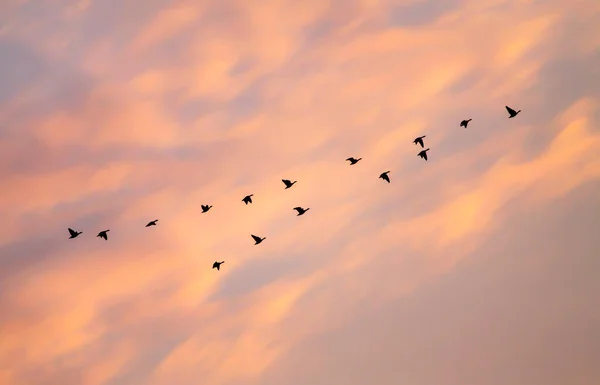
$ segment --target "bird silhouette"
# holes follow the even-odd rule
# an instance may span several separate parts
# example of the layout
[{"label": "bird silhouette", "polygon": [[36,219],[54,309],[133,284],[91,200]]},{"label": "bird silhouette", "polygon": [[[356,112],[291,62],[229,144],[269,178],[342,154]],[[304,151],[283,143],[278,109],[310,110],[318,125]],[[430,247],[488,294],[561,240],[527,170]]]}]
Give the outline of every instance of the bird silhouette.
[{"label": "bird silhouette", "polygon": [[505,107],[509,114],[510,115],[509,118],[513,118],[518,115],[517,114],[521,112],[521,110],[516,111],[508,106],[505,106]]},{"label": "bird silhouette", "polygon": [[348,158],[345,160],[350,162],[350,165],[353,165],[360,161],[363,158],[359,158],[357,159],[353,157],[349,157],[351,158]]},{"label": "bird silhouette", "polygon": [[257,245],[261,243],[262,241],[266,239],[266,237],[261,238],[255,235],[250,234],[252,235],[251,236],[255,241],[255,245]]},{"label": "bird silhouette", "polygon": [[158,219],[151,221],[144,227],[156,226],[156,221],[157,223]]},{"label": "bird silhouette", "polygon": [[97,236],[97,237],[104,238],[102,239],[107,240],[107,232],[111,230],[105,230],[100,232],[99,232]]},{"label": "bird silhouette", "polygon": [[302,207],[296,207],[292,209],[295,210],[298,212],[297,216],[303,215],[304,213],[310,209],[310,208],[303,209]]},{"label": "bird silhouette", "polygon": [[473,119],[470,119],[466,120],[462,120],[460,124],[460,126],[464,127],[466,130],[468,123]]},{"label": "bird silhouette", "polygon": [[427,161],[428,159],[427,155],[427,151],[431,150],[429,148],[427,149],[422,151],[417,154],[417,156],[421,157],[422,158]]},{"label": "bird silhouette", "polygon": [[413,143],[416,145],[421,145],[421,147],[424,147],[423,137],[424,138],[427,136],[420,136],[422,137],[418,137],[414,139]]},{"label": "bird silhouette", "polygon": [[208,206],[210,205],[201,205],[202,211],[202,213],[205,213],[209,211],[213,206],[212,205]]},{"label": "bird silhouette", "polygon": [[285,189],[288,189],[292,187],[297,181],[291,182],[291,181],[286,179],[282,179],[282,181],[285,185],[286,186]]},{"label": "bird silhouette", "polygon": [[389,178],[388,173],[390,173],[390,171],[387,171],[380,174],[379,178],[383,179],[383,180],[388,182],[389,183],[390,183],[390,179]]},{"label": "bird silhouette", "polygon": [[225,263],[225,261],[219,262],[215,261],[213,264],[212,268],[214,269],[215,268],[219,271],[220,269],[220,265],[224,263]]},{"label": "bird silhouette", "polygon": [[246,196],[242,199],[242,203],[243,201],[247,206],[247,204],[252,203],[252,198],[250,198],[254,195],[252,194]]},{"label": "bird silhouette", "polygon": [[82,234],[82,232],[78,232],[70,228],[68,228],[68,230],[70,234],[69,240],[70,239],[71,239],[75,238],[81,234]]}]

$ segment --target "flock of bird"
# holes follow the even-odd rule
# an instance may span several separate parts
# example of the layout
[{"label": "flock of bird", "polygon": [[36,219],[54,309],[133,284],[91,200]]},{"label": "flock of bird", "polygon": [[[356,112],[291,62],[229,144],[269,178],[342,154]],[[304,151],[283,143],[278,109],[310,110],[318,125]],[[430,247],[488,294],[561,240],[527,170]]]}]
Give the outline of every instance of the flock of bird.
[{"label": "flock of bird", "polygon": [[[427,136],[423,135],[414,139],[413,143],[424,148],[424,140]],[[521,110],[516,111],[508,106],[504,106],[509,114],[509,118],[513,118],[519,114]],[[297,216],[300,216],[306,213],[311,208],[294,207],[293,210],[297,211]],[[67,228],[70,235],[69,239],[77,238],[82,232]],[[428,160],[427,152],[431,148],[427,148],[419,152],[417,155],[418,156],[426,161]],[[291,188],[297,181],[291,181],[287,179],[281,179],[286,189]],[[379,178],[389,183],[391,182],[388,174],[392,171],[386,171],[380,174]],[[254,245],[258,245],[264,241],[266,237],[261,237],[251,234],[254,241]],[[349,162],[351,166],[357,164],[362,158],[349,157],[345,160]],[[252,203],[253,194],[249,194],[242,199],[242,202],[247,205]],[[108,232],[111,231],[107,229],[98,233],[97,237],[108,240]],[[220,266],[226,261],[214,261],[212,268],[215,269],[220,270]],[[202,214],[208,212],[213,206],[211,205],[201,205]],[[461,120],[460,126],[466,129],[469,123],[472,119]],[[145,227],[157,226],[158,218],[147,223]]]}]

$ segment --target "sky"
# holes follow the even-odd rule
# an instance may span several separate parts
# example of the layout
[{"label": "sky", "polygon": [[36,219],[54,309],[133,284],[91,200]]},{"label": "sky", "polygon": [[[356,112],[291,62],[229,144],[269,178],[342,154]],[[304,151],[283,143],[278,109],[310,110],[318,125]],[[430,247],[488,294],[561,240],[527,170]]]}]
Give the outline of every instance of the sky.
[{"label": "sky", "polygon": [[[600,383],[600,278],[600,2],[593,0],[449,0],[445,1],[337,0],[186,0],[1,0],[0,11],[0,383],[10,385],[335,385],[591,385]],[[429,161],[420,160],[413,138],[424,135]],[[505,104],[523,112],[509,120]],[[284,189],[281,179],[298,180],[291,189]],[[311,208],[305,215],[296,217],[295,206]],[[363,159],[352,167],[344,160],[352,156]],[[69,240],[68,227],[84,233]],[[267,238],[256,247],[250,234]],[[377,177],[390,170],[390,185]],[[249,193],[254,195],[250,206],[240,200]],[[108,242],[95,236],[108,228]],[[211,268],[214,261],[225,261],[220,271]],[[467,129],[459,126],[462,119],[472,119]],[[214,205],[202,215],[201,204]],[[157,227],[144,227],[157,218]]]}]

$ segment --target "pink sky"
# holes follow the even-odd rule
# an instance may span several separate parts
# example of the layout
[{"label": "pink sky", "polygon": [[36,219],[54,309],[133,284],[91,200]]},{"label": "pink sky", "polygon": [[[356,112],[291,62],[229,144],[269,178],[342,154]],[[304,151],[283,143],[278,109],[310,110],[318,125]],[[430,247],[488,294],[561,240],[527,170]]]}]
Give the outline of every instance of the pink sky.
[{"label": "pink sky", "polygon": [[[326,1],[2,0],[0,10],[0,385],[29,385],[591,385],[600,384],[600,124],[600,2],[593,0],[447,0],[443,1],[339,0]],[[425,134],[430,161],[419,160],[413,138]],[[515,119],[507,119],[506,104],[522,111]],[[294,206],[311,207],[303,217],[295,217]],[[352,168],[344,160],[352,155],[364,159]],[[103,229],[110,229],[108,242],[95,237]],[[390,169],[391,185],[376,178]],[[68,226],[84,233],[69,241]],[[226,260],[220,271],[210,269],[215,260]],[[254,204],[246,206],[240,200],[252,192]],[[281,178],[299,181],[286,191]],[[250,234],[268,238],[255,247]],[[158,218],[158,227],[144,228],[146,222]],[[200,204],[215,206],[201,215]],[[467,130],[458,123],[472,117]]]}]

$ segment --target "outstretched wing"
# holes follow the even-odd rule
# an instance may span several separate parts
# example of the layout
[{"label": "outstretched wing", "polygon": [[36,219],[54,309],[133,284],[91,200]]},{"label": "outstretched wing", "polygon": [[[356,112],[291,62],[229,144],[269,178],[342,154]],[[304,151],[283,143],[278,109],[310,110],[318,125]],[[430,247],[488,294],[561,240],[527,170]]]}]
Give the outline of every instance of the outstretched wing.
[{"label": "outstretched wing", "polygon": [[101,238],[104,238],[102,239],[107,240],[107,233],[104,232],[100,234]]},{"label": "outstretched wing", "polygon": [[427,162],[428,158],[427,153],[426,151],[423,155],[423,157]]},{"label": "outstretched wing", "polygon": [[70,228],[68,228],[68,230],[71,236],[76,236],[77,234],[77,232]]},{"label": "outstretched wing", "polygon": [[505,106],[506,109],[510,115],[512,115],[516,114],[516,111],[509,107],[510,106]]},{"label": "outstretched wing", "polygon": [[261,240],[260,237],[253,235],[250,236],[257,242],[259,242]]}]

